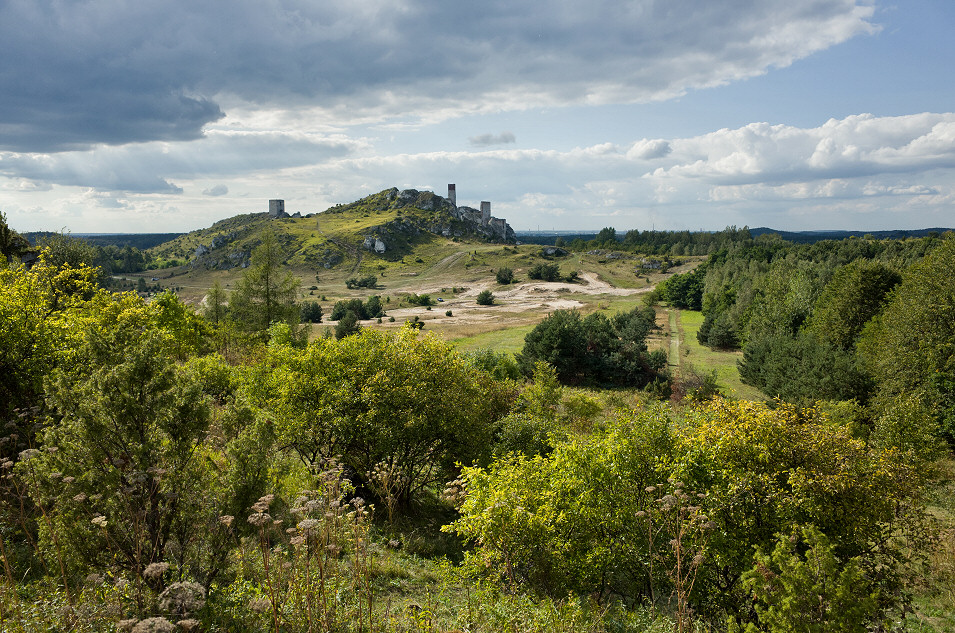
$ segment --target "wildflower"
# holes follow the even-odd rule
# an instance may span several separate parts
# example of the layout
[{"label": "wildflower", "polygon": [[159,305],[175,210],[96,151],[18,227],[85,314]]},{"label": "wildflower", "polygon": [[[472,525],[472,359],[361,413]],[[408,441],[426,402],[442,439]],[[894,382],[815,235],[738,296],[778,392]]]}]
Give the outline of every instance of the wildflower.
[{"label": "wildflower", "polygon": [[178,582],[169,585],[159,596],[159,605],[163,610],[183,615],[195,612],[205,605],[206,594],[202,585],[195,582]]},{"label": "wildflower", "polygon": [[298,528],[303,531],[307,531],[316,528],[319,524],[318,520],[312,519],[306,519],[298,524]]},{"label": "wildflower", "polygon": [[265,613],[271,609],[271,603],[267,598],[263,597],[259,597],[254,599],[249,603],[249,607],[253,612],[260,613]]},{"label": "wildflower", "polygon": [[108,522],[105,516],[101,515],[96,515],[91,521],[91,523],[99,527],[105,528]]},{"label": "wildflower", "polygon": [[28,449],[19,453],[19,459],[22,463],[40,455],[40,451],[36,449]]},{"label": "wildflower", "polygon": [[160,579],[169,568],[169,564],[164,562],[159,563],[152,563],[146,567],[143,573],[143,577],[147,579],[156,580]]},{"label": "wildflower", "polygon": [[266,512],[269,508],[274,499],[274,495],[270,494],[262,497],[252,506],[252,510],[257,513],[262,514]]},{"label": "wildflower", "polygon": [[73,500],[79,503],[83,503],[87,500],[87,496],[86,494],[81,492],[74,496]]},{"label": "wildflower", "polygon": [[188,632],[198,628],[200,624],[198,620],[192,619],[186,619],[176,622],[177,626],[184,631]]},{"label": "wildflower", "polygon": [[175,626],[167,619],[160,617],[154,617],[138,622],[132,629],[132,633],[173,633]]},{"label": "wildflower", "polygon": [[219,517],[219,523],[223,525],[228,528],[231,527],[234,520],[234,516],[228,515],[224,515]]},{"label": "wildflower", "polygon": [[133,627],[139,622],[137,618],[128,619],[120,620],[116,625],[117,631],[121,633],[126,633],[132,630]]},{"label": "wildflower", "polygon": [[267,513],[261,512],[252,515],[248,517],[248,522],[254,526],[258,527],[262,527],[267,525],[272,522],[272,517]]}]

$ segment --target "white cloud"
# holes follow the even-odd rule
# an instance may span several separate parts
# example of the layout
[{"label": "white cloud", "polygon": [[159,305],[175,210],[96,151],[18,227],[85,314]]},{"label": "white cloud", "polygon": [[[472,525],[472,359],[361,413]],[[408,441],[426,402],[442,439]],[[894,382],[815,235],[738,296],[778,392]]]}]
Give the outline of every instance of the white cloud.
[{"label": "white cloud", "polygon": [[925,113],[894,117],[877,117],[865,114],[829,121],[817,128],[798,128],[790,126],[755,123],[734,130],[724,129],[698,137],[671,140],[672,151],[666,158],[668,165],[655,168],[649,175],[655,179],[679,178],[701,180],[721,185],[821,180],[839,178],[858,178],[882,174],[893,174],[955,167],[955,113]]}]

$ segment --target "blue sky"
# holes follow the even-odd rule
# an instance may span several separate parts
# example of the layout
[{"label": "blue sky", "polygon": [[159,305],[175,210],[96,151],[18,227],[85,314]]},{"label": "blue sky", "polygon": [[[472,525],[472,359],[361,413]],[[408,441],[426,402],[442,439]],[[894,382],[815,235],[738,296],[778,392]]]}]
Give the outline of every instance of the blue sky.
[{"label": "blue sky", "polygon": [[484,199],[516,229],[720,229],[728,225],[768,226],[784,230],[955,227],[955,4],[948,0],[909,0],[903,3],[862,0],[494,0],[473,3],[421,0],[333,3],[310,0],[140,0],[0,0],[0,208],[16,230],[62,230],[77,232],[163,232],[199,229],[230,215],[266,210],[269,198],[285,198],[288,211],[315,212],[393,186],[446,192],[447,183],[456,182],[459,204],[475,206]]}]

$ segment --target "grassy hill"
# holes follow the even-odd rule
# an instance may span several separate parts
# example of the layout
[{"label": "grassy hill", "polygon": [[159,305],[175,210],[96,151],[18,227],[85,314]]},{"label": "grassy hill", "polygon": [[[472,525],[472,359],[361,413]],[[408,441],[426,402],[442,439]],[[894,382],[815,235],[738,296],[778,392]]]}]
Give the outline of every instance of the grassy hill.
[{"label": "grassy hill", "polygon": [[337,268],[357,269],[367,257],[384,264],[399,262],[419,247],[437,241],[514,242],[505,235],[497,236],[479,223],[467,221],[447,199],[429,192],[389,189],[345,205],[337,205],[321,213],[298,217],[271,218],[266,213],[240,215],[218,222],[207,229],[191,232],[153,248],[152,253],[163,263],[186,264],[192,268],[226,270],[243,266],[254,248],[261,240],[261,232],[269,228],[275,233],[287,254],[287,263],[294,268],[332,269]]}]

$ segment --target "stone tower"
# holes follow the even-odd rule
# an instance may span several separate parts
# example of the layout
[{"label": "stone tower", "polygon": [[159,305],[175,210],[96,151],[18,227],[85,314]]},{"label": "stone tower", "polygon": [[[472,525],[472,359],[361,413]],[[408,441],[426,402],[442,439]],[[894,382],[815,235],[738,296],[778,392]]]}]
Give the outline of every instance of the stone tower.
[{"label": "stone tower", "polygon": [[451,203],[455,208],[457,207],[456,202],[456,184],[448,184],[448,196],[447,196]]},{"label": "stone tower", "polygon": [[491,205],[490,201],[481,201],[481,221],[482,225],[486,225],[489,223],[491,216]]},{"label": "stone tower", "polygon": [[285,211],[284,200],[278,199],[269,200],[269,217],[274,218],[285,217]]}]

